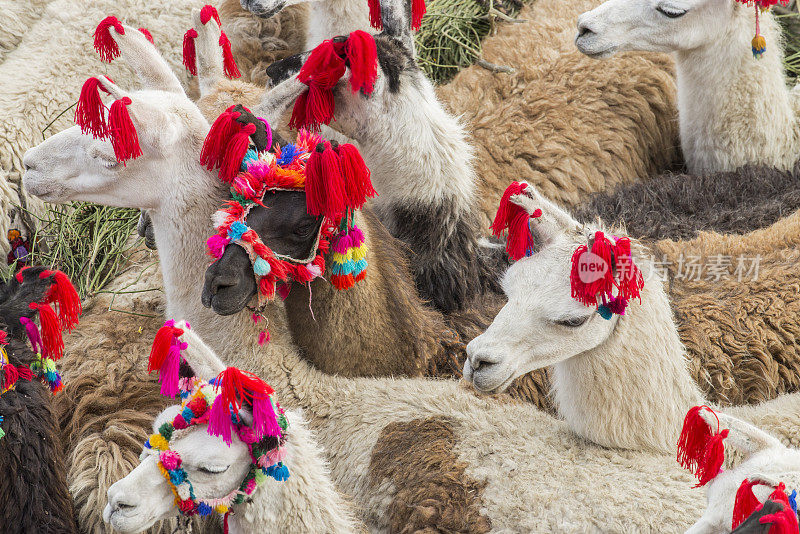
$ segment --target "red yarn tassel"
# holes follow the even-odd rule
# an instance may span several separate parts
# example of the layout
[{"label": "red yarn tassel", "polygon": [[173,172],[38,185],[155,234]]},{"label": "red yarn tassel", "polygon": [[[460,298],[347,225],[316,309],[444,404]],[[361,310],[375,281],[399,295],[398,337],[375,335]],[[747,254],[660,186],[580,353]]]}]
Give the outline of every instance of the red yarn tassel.
[{"label": "red yarn tassel", "polygon": [[197,76],[196,53],[195,40],[198,36],[197,32],[194,28],[190,28],[184,35],[183,40],[183,64],[188,71],[194,76]]},{"label": "red yarn tassel", "polygon": [[161,369],[168,354],[174,336],[179,336],[183,334],[185,330],[178,328],[174,328],[174,320],[169,320],[159,329],[154,339],[148,361],[148,373]]},{"label": "red yarn tassel", "polygon": [[345,61],[338,55],[335,44],[330,40],[326,40],[314,49],[311,53],[298,74],[298,80],[310,87],[296,100],[293,110],[290,126],[294,128],[310,127],[318,131],[320,124],[329,124],[333,118],[334,110],[334,101],[332,89],[345,73],[346,69]]},{"label": "red yarn tassel", "polygon": [[640,291],[644,286],[643,275],[633,261],[630,240],[628,237],[622,237],[616,241],[614,249],[614,254],[616,261],[617,276],[620,293],[627,301],[640,296]]},{"label": "red yarn tassel", "polygon": [[231,106],[216,119],[212,125],[206,137],[200,156],[200,164],[205,165],[208,170],[212,170],[219,167],[222,163],[226,146],[231,137],[239,131],[239,125],[235,120],[240,114],[232,112],[233,106]]},{"label": "red yarn tassel", "polygon": [[504,231],[508,226],[508,222],[511,218],[512,207],[517,206],[511,202],[509,197],[520,194],[526,189],[528,184],[514,181],[506,188],[502,196],[493,222],[491,226],[492,233],[497,237],[501,237]]},{"label": "red yarn tassel", "polygon": [[369,95],[373,92],[375,83],[377,76],[377,50],[374,38],[371,34],[360,30],[351,32],[345,45],[345,53],[350,65],[351,75],[350,82],[352,91],[356,92],[362,89],[365,95]]},{"label": "red yarn tassel", "polygon": [[306,164],[306,192],[307,212],[311,215],[323,215],[337,221],[344,214],[346,207],[346,189],[343,181],[342,170],[339,155],[335,152],[330,144],[326,142],[323,146],[321,142],[311,154]]},{"label": "red yarn tassel", "polygon": [[109,134],[108,127],[105,116],[105,106],[102,101],[100,96],[99,89],[105,90],[102,86],[98,78],[92,77],[87,79],[82,87],[76,109],[74,120],[76,124],[80,126],[82,133],[91,135],[96,138],[106,138]]},{"label": "red yarn tassel", "polygon": [[240,170],[242,162],[248,148],[250,140],[250,136],[256,132],[256,128],[255,124],[250,123],[243,126],[239,123],[235,121],[233,122],[240,127],[238,132],[231,138],[227,145],[220,167],[219,174],[219,178],[226,183],[231,183],[234,179]]},{"label": "red yarn tassel", "polygon": [[379,30],[381,30],[383,26],[382,24],[381,9],[380,5],[379,0],[368,0],[370,22],[371,26]]},{"label": "red yarn tassel", "polygon": [[119,47],[113,37],[111,36],[109,28],[113,26],[118,34],[125,35],[125,29],[117,18],[113,16],[108,16],[100,22],[96,28],[94,35],[94,48],[100,56],[101,60],[109,63],[120,55]]},{"label": "red yarn tassel", "polygon": [[21,365],[15,368],[18,374],[20,379],[31,381],[34,377],[33,373],[26,365]]},{"label": "red yarn tassel", "polygon": [[222,48],[223,54],[223,63],[225,75],[230,79],[239,78],[241,74],[236,63],[231,50],[231,44],[226,34],[222,32],[219,39],[219,44]]},{"label": "red yarn tassel", "polygon": [[43,279],[52,274],[53,278],[53,283],[46,297],[46,302],[58,304],[58,318],[63,329],[71,332],[78,323],[82,310],[82,306],[80,298],[75,288],[66,274],[61,271],[57,270],[55,271],[45,271],[40,274],[40,278]]},{"label": "red yarn tassel", "polygon": [[138,28],[138,31],[140,31],[150,43],[154,45],[154,39],[151,33],[148,29],[144,28]]},{"label": "red yarn tassel", "polygon": [[735,529],[750,516],[761,503],[755,496],[751,488],[759,482],[751,481],[745,478],[737,491],[734,504],[732,524],[731,530]]},{"label": "red yarn tassel", "polygon": [[338,151],[340,158],[342,173],[345,182],[347,201],[347,206],[351,209],[360,209],[364,204],[368,198],[374,198],[377,194],[371,182],[371,174],[360,153],[354,145],[347,143],[338,145]]},{"label": "red yarn tassel", "polygon": [[215,7],[211,5],[205,5],[201,10],[200,14],[201,22],[204,26],[212,17],[221,27],[221,21],[218,13]]},{"label": "red yarn tassel", "polygon": [[3,366],[3,390],[6,390],[13,386],[17,381],[19,377],[16,367],[9,363]]},{"label": "red yarn tassel", "polygon": [[293,106],[292,113],[288,126],[292,129],[299,130],[309,123],[306,116],[306,111],[308,95],[308,89],[298,96]]},{"label": "red yarn tassel", "polygon": [[495,236],[500,237],[504,230],[508,229],[508,234],[506,242],[506,250],[510,258],[515,261],[520,259],[533,251],[534,244],[529,225],[531,218],[539,218],[542,214],[541,209],[536,209],[533,214],[529,214],[523,207],[511,202],[511,196],[523,194],[528,184],[514,181],[507,188],[502,197],[494,220],[491,226],[491,230]]},{"label": "red yarn tassel", "polygon": [[52,307],[48,304],[34,303],[29,304],[30,309],[39,311],[39,320],[41,327],[41,333],[43,348],[43,356],[54,360],[58,360],[63,356],[64,344],[61,332],[61,327],[56,314]]},{"label": "red yarn tassel", "polygon": [[720,432],[711,436],[704,452],[702,463],[697,473],[698,483],[693,487],[700,487],[705,485],[719,474],[724,460],[724,446],[723,441],[729,434],[729,429],[725,429]]},{"label": "red yarn tassel", "polygon": [[117,160],[124,164],[127,160],[136,158],[142,155],[137,133],[128,111],[126,107],[132,103],[130,97],[124,97],[113,102],[109,111],[109,130],[112,144]]},{"label": "red yarn tassel", "polygon": [[691,408],[686,414],[677,446],[677,461],[684,468],[689,470],[693,473],[697,472],[703,459],[703,454],[708,443],[712,435],[712,430],[707,423],[700,415],[701,409],[707,409],[713,411],[708,407],[704,405]]},{"label": "red yarn tassel", "polygon": [[424,0],[412,0],[412,30],[417,31],[420,27],[424,16],[426,12],[426,6]]}]

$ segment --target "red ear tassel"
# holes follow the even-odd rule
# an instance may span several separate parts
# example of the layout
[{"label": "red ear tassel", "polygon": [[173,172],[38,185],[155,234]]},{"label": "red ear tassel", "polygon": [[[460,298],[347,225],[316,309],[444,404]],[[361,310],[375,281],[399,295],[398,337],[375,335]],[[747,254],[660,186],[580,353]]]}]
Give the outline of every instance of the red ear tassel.
[{"label": "red ear tassel", "polygon": [[212,17],[221,27],[221,21],[218,13],[215,7],[211,5],[205,5],[201,10],[200,14],[201,22],[204,26]]},{"label": "red ear tassel", "polygon": [[138,31],[142,33],[149,42],[154,45],[154,41],[153,37],[151,33],[148,29],[144,28],[138,28]]},{"label": "red ear tassel", "polygon": [[705,485],[719,474],[724,460],[724,446],[723,442],[729,433],[729,429],[725,429],[711,436],[704,452],[702,463],[699,470],[696,474],[698,482],[694,487],[700,487]]},{"label": "red ear tassel", "polygon": [[520,194],[526,189],[528,184],[514,181],[507,187],[502,196],[493,222],[491,226],[492,233],[497,237],[501,237],[504,231],[508,226],[508,222],[511,218],[511,211],[516,205],[510,202],[510,197],[516,195]]},{"label": "red ear tassel", "polygon": [[768,534],[795,534],[800,530],[798,524],[798,517],[789,503],[789,499],[785,493],[785,484],[781,481],[768,499],[783,505],[782,511],[763,516],[759,521],[762,524],[771,524]]},{"label": "red ear tassel", "polygon": [[62,330],[55,312],[49,304],[34,303],[29,304],[30,308],[39,312],[39,319],[41,327],[41,332],[42,342],[44,347],[43,356],[55,360],[60,359],[63,355],[64,345],[61,330]]},{"label": "red ear tassel", "polygon": [[614,249],[614,254],[616,261],[617,276],[620,293],[625,299],[629,300],[639,297],[640,291],[644,286],[644,280],[641,272],[634,263],[632,257],[630,239],[627,237],[622,237],[616,241]]},{"label": "red ear tassel", "polygon": [[376,29],[381,30],[383,26],[382,24],[381,9],[380,5],[379,0],[368,0],[369,11],[370,25]]},{"label": "red ear tassel", "polygon": [[374,198],[377,194],[371,182],[370,178],[371,174],[360,153],[354,145],[347,143],[339,145],[338,149],[343,177],[345,182],[347,201],[348,207],[352,209],[360,209],[368,198]]},{"label": "red ear tassel", "polygon": [[299,95],[294,104],[288,126],[292,129],[298,130],[304,127],[308,122],[306,115],[306,111],[308,95],[308,91],[305,91]]},{"label": "red ear tassel", "polygon": [[239,126],[234,119],[239,116],[238,113],[232,112],[233,106],[231,106],[216,119],[212,125],[206,137],[200,156],[200,164],[205,165],[208,170],[212,170],[220,166],[224,157],[224,151],[231,136],[238,132]]},{"label": "red ear tassel", "polygon": [[9,388],[15,384],[19,378],[19,374],[15,366],[9,363],[3,366],[3,388],[4,390]]},{"label": "red ear tassel", "polygon": [[99,23],[94,34],[94,48],[100,56],[103,61],[108,62],[112,61],[120,55],[119,47],[113,37],[111,36],[109,28],[113,26],[117,33],[124,35],[125,31],[123,26],[117,18],[113,16],[108,16]]},{"label": "red ear tassel", "polygon": [[571,283],[572,297],[587,306],[594,306],[598,304],[598,296],[602,297],[604,303],[606,298],[610,298],[614,284],[614,276],[612,271],[613,261],[613,248],[611,243],[605,236],[603,232],[597,231],[591,249],[591,253],[598,257],[604,262],[605,270],[599,277],[593,276],[591,280],[587,281],[586,276],[582,276],[582,269],[586,267],[581,260],[582,256],[588,251],[588,245],[583,245],[578,247],[572,257],[572,262],[570,278]]},{"label": "red ear tassel", "polygon": [[198,37],[198,33],[194,28],[190,28],[184,35],[183,42],[183,64],[193,77],[197,75],[195,39]]},{"label": "red ear tassel", "polygon": [[154,339],[148,361],[148,373],[161,369],[168,354],[174,336],[180,336],[184,333],[184,329],[174,328],[174,320],[168,320],[158,331]]},{"label": "red ear tassel", "polygon": [[73,328],[79,323],[79,317],[82,312],[82,306],[80,298],[69,278],[66,274],[61,271],[57,270],[52,272],[45,271],[40,274],[40,278],[45,278],[53,274],[53,284],[50,289],[46,298],[47,302],[51,303],[55,302],[58,306],[58,318],[63,329],[71,332]]},{"label": "red ear tassel", "polygon": [[522,207],[510,201],[511,196],[523,194],[528,184],[514,181],[507,188],[503,195],[491,228],[494,235],[500,237],[505,229],[509,229],[506,244],[506,251],[512,260],[516,261],[533,251],[534,244],[529,225],[531,218],[540,218],[543,212],[538,209],[531,215]]},{"label": "red ear tassel", "polygon": [[306,164],[306,192],[307,212],[311,215],[323,215],[337,221],[344,214],[346,207],[346,191],[343,179],[339,155],[335,152],[330,144],[326,142],[323,146],[321,142],[311,154]]},{"label": "red ear tassel", "polygon": [[219,178],[226,183],[231,183],[241,168],[241,165],[248,148],[250,140],[250,136],[256,132],[256,128],[255,124],[250,123],[243,125],[237,122],[240,128],[238,133],[233,136],[227,145],[223,160],[220,167],[219,174]]},{"label": "red ear tassel", "polygon": [[707,423],[699,414],[702,409],[711,409],[706,406],[695,406],[688,411],[685,417],[677,447],[677,461],[684,468],[689,470],[694,473],[698,470],[706,446],[712,434],[712,430]]},{"label": "red ear tassel", "polygon": [[99,89],[105,90],[101,84],[99,78],[92,77],[87,79],[82,87],[77,106],[74,119],[76,124],[80,126],[82,133],[86,134],[89,133],[96,138],[106,138],[109,134],[105,116],[105,106],[102,101],[100,96]]},{"label": "red ear tassel", "polygon": [[338,54],[332,40],[326,40],[314,49],[311,53],[298,74],[298,80],[310,87],[296,100],[293,110],[290,126],[294,128],[309,127],[318,130],[321,124],[328,124],[333,119],[334,107],[334,101],[332,89],[345,73],[346,67],[345,61]]},{"label": "red ear tassel", "polygon": [[377,50],[374,38],[370,33],[358,30],[349,34],[348,40],[345,45],[345,52],[350,64],[351,74],[350,82],[352,91],[356,92],[362,89],[365,95],[369,95],[373,92],[375,83],[377,76]]},{"label": "red ear tassel", "polygon": [[755,496],[751,488],[759,482],[751,481],[745,478],[737,491],[734,504],[732,524],[731,530],[735,529],[750,516],[761,503]]},{"label": "red ear tassel", "polygon": [[227,77],[231,79],[238,78],[242,75],[240,72],[231,51],[231,44],[225,32],[222,32],[219,39],[219,44],[222,48],[223,54],[223,60],[224,72]]},{"label": "red ear tassel", "polygon": [[422,20],[426,12],[426,6],[424,0],[412,0],[412,23],[411,21],[412,30],[417,31],[421,26]]},{"label": "red ear tassel", "polygon": [[15,368],[20,378],[24,380],[28,380],[28,381],[32,380],[34,376],[31,370],[26,366],[22,365]]},{"label": "red ear tassel", "polygon": [[111,140],[117,160],[124,163],[130,159],[134,159],[142,155],[137,133],[128,111],[126,107],[132,103],[130,97],[124,97],[113,102],[109,111],[109,131],[111,136]]}]

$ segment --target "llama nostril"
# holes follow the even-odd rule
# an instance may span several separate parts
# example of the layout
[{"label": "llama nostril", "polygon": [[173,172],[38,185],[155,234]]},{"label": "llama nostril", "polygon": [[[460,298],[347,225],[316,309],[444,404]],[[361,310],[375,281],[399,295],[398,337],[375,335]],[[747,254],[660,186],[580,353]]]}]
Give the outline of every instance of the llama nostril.
[{"label": "llama nostril", "polygon": [[587,36],[596,33],[585,23],[579,23],[578,27],[578,31],[577,38],[579,38]]}]

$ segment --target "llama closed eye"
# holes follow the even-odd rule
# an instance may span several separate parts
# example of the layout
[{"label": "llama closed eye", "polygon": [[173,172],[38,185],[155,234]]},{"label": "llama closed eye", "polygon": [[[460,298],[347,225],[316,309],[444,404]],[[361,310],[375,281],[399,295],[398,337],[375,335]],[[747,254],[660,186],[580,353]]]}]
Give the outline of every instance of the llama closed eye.
[{"label": "llama closed eye", "polygon": [[686,14],[687,10],[667,5],[660,5],[655,8],[658,12],[667,17],[673,19],[678,18]]},{"label": "llama closed eye", "polygon": [[581,326],[586,323],[590,316],[584,316],[582,317],[574,317],[553,321],[558,325],[567,327],[572,328],[576,328]]},{"label": "llama closed eye", "polygon": [[214,475],[223,473],[228,470],[229,466],[222,466],[206,465],[198,466],[197,470],[201,473]]}]

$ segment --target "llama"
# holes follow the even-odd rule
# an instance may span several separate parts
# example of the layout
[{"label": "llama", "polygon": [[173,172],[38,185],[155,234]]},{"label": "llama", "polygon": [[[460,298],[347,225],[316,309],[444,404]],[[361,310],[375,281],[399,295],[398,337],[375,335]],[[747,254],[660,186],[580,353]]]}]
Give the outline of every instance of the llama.
[{"label": "llama", "polygon": [[[67,485],[64,457],[58,434],[58,424],[54,413],[51,389],[39,380],[19,378],[15,385],[0,394],[0,413],[4,435],[0,443],[0,469],[6,474],[0,483],[1,506],[4,532],[15,533],[39,532],[56,533],[76,533],[77,529],[72,501]],[[52,276],[39,277],[48,272],[40,266],[22,270],[19,279],[14,277],[0,289],[0,316],[4,335],[8,333],[8,344],[2,351],[2,359],[16,367],[29,369],[38,358],[23,341],[25,329],[20,319],[31,320],[37,312],[30,308],[29,303],[42,302],[53,284]]]},{"label": "llama", "polygon": [[[694,534],[725,532],[743,523],[743,519],[750,514],[750,510],[737,510],[737,501],[739,507],[744,508],[744,496],[749,491],[753,498],[749,506],[754,506],[767,500],[781,481],[788,487],[787,493],[792,494],[791,488],[800,487],[800,449],[786,447],[776,438],[743,421],[723,413],[716,413],[702,406],[697,412],[712,433],[729,430],[724,442],[744,454],[744,458],[736,467],[722,471],[711,479],[707,486],[707,495],[708,505],[704,515],[686,532]],[[740,497],[740,488],[747,488]],[[734,520],[734,515],[740,516]]]},{"label": "llama", "polygon": [[636,0],[611,0],[579,17],[576,44],[581,52],[593,58],[609,57],[620,51],[641,50],[674,53],[677,68],[678,102],[681,144],[689,172],[693,174],[717,171],[731,171],[747,163],[771,165],[783,170],[791,169],[800,150],[795,93],[787,89],[783,66],[783,55],[778,24],[768,11],[760,15],[760,30],[769,45],[757,61],[751,56],[750,47],[754,22],[753,8],[733,0],[693,0],[676,5]]},{"label": "llama", "polygon": [[[461,530],[514,529],[558,528],[568,524],[586,530],[599,523],[612,530],[642,530],[654,520],[680,525],[701,511],[696,496],[688,491],[688,478],[670,461],[641,452],[608,452],[571,436],[565,424],[525,404],[499,403],[479,398],[454,382],[407,379],[348,378],[325,375],[303,360],[291,343],[284,311],[274,304],[266,308],[273,340],[263,348],[257,344],[258,329],[247,312],[221,318],[200,305],[199,292],[205,266],[204,241],[197,229],[212,233],[208,215],[223,198],[216,176],[182,153],[197,154],[208,127],[195,106],[176,92],[165,91],[173,75],[149,45],[131,30],[116,36],[124,57],[132,41],[152,55],[147,90],[129,94],[103,77],[100,82],[115,98],[132,98],[127,108],[138,130],[143,156],[118,164],[109,142],[82,135],[77,127],[55,135],[27,154],[26,187],[52,200],[87,195],[87,180],[103,184],[91,198],[114,202],[137,203],[152,210],[155,233],[161,255],[168,314],[188,317],[193,327],[231,365],[254,370],[284,394],[287,407],[304,409],[330,459],[334,484],[351,495],[369,528],[388,529],[392,525],[438,528],[461,523]],[[646,479],[652,483],[656,505],[644,515],[631,513],[633,504],[627,497]],[[605,488],[585,484],[582,473],[614,478],[619,493],[610,498]],[[563,470],[565,457],[577,462],[585,469]],[[115,195],[114,188],[136,188],[138,195]],[[408,470],[392,470],[399,456]],[[168,197],[158,180],[170,179]],[[528,461],[532,454],[541,457],[535,466]],[[597,511],[591,518],[583,512],[588,509]],[[155,121],[159,128],[146,128]],[[164,82],[152,85],[161,76]]]},{"label": "llama", "polygon": [[[333,486],[323,452],[299,410],[288,410],[285,415],[289,428],[284,430],[285,441],[278,450],[289,470],[289,478],[279,482],[261,480],[246,502],[230,507],[231,516],[226,522],[231,531],[246,534],[277,531],[286,532],[326,532],[349,533],[364,530],[355,520],[351,505]],[[180,467],[188,474],[196,496],[227,495],[241,487],[242,482],[253,468],[250,449],[237,433],[233,433],[230,444],[217,435],[211,435],[207,418],[205,423],[192,424],[183,430],[175,430],[167,445],[173,456],[176,452],[181,459]],[[129,474],[109,488],[104,517],[119,532],[139,532],[148,528],[157,521],[179,514],[172,489],[158,467],[164,457],[150,439],[144,448],[142,463]],[[172,423],[201,385],[226,372],[226,367],[193,332],[185,322],[175,324],[182,332],[177,339],[186,346],[180,355],[188,364],[188,374],[181,380],[199,381],[181,406],[171,406],[157,416],[153,424],[153,436],[159,436],[164,424]],[[248,428],[252,427],[252,410],[249,406],[240,412]]]},{"label": "llama", "polygon": [[[502,391],[513,377],[537,368],[552,366],[552,394],[558,411],[578,435],[604,446],[667,452],[674,451],[677,434],[687,408],[703,403],[703,397],[688,371],[686,354],[675,325],[666,292],[662,284],[652,281],[642,287],[637,300],[627,297],[631,306],[621,315],[616,311],[606,320],[593,310],[570,296],[578,294],[577,282],[571,282],[571,256],[588,238],[603,239],[600,228],[581,225],[565,211],[546,199],[530,185],[510,200],[531,215],[540,207],[545,214],[531,223],[530,231],[538,248],[531,256],[520,260],[510,267],[502,283],[509,300],[486,332],[470,342],[464,376],[481,391]],[[641,245],[631,245],[635,263],[648,278],[653,268],[652,258]],[[759,406],[739,408],[739,413],[758,411]]]}]

